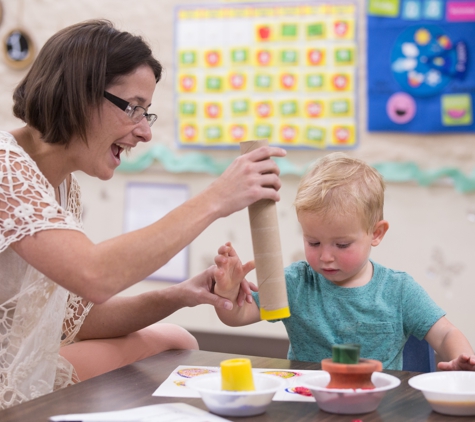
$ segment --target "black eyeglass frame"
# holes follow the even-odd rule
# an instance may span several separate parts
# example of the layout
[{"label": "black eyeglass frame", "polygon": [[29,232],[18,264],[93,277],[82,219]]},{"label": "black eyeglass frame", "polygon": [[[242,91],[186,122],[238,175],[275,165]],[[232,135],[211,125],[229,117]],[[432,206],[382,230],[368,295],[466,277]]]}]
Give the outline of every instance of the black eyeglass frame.
[{"label": "black eyeglass frame", "polygon": [[[106,91],[104,91],[104,97],[127,114],[131,118],[134,123],[138,124],[145,117],[150,127],[151,127],[157,119],[157,114],[151,114],[147,113],[147,110],[143,107],[138,105],[134,106],[129,102]],[[140,109],[144,111],[139,116],[139,118],[134,118],[134,113],[136,113],[136,110],[140,110]]]}]

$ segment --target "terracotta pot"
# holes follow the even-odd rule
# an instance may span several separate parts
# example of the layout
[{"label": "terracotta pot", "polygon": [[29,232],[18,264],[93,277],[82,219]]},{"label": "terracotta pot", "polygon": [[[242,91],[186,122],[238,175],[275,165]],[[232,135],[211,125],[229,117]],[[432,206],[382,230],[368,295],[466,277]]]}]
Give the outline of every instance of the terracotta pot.
[{"label": "terracotta pot", "polygon": [[364,359],[360,359],[358,364],[346,364],[333,362],[331,358],[321,360],[322,370],[329,372],[331,379],[326,388],[343,389],[374,389],[375,387],[371,380],[371,377],[373,372],[382,370],[382,364],[379,360]]}]

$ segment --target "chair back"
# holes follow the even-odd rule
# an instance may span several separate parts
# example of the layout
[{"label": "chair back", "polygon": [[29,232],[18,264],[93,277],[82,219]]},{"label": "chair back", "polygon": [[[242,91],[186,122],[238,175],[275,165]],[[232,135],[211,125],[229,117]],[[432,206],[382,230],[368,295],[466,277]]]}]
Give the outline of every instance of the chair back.
[{"label": "chair back", "polygon": [[411,335],[405,345],[403,351],[403,370],[407,371],[422,372],[435,372],[436,368],[435,357],[435,353],[433,349],[426,340],[419,340],[415,337]]}]

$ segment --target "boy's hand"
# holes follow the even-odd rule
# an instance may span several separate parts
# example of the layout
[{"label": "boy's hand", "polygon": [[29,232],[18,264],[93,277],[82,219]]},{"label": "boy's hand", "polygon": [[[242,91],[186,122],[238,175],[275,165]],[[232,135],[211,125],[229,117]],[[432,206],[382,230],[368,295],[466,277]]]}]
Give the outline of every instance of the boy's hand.
[{"label": "boy's hand", "polygon": [[[254,289],[250,287],[245,278],[248,273],[255,268],[255,263],[251,261],[243,265],[242,264],[236,252],[229,241],[218,249],[218,254],[215,258],[215,262],[217,266],[215,270],[214,276],[216,283],[215,290],[221,295],[233,294],[236,299],[238,294],[239,288],[241,286],[244,293],[244,297],[249,301],[250,291]],[[243,299],[243,295],[239,295],[242,305]],[[240,284],[244,282],[242,286]]]},{"label": "boy's hand", "polygon": [[251,293],[252,291],[256,292],[258,291],[258,287],[252,283],[247,281],[245,278],[241,283],[239,293],[237,299],[237,303],[240,308],[244,305],[244,300],[248,303],[252,303],[253,301],[252,295]]},{"label": "boy's hand", "polygon": [[227,299],[233,303],[233,309],[215,307],[216,312],[221,321],[225,324],[231,326],[241,326],[251,324],[260,321],[260,312],[256,302],[252,300],[251,291],[257,291],[257,287],[247,281],[245,277],[255,266],[253,261],[249,262],[244,265],[241,262],[230,242],[229,242],[217,249],[219,254],[215,258],[216,265],[213,276],[214,280],[214,293],[219,296]]},{"label": "boy's hand", "polygon": [[441,362],[437,366],[439,370],[454,371],[460,370],[467,371],[475,371],[475,356],[473,349],[468,341],[461,331],[454,326],[444,315],[431,327],[424,338],[434,349],[440,358]]},{"label": "boy's hand", "polygon": [[463,354],[454,359],[448,362],[439,362],[438,369],[448,371],[475,371],[475,355]]}]

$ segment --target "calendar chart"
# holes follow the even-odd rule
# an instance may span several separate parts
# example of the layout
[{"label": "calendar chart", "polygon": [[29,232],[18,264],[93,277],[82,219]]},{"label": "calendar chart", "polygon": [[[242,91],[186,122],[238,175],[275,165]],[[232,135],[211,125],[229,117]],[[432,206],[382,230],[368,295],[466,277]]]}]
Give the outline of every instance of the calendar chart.
[{"label": "calendar chart", "polygon": [[203,148],[237,148],[241,141],[252,139],[267,139],[270,144],[303,149],[349,149],[357,146],[356,125],[356,71],[357,67],[356,18],[356,7],[354,3],[318,2],[293,2],[238,5],[180,7],[176,9],[175,67],[176,88],[175,93],[176,129],[179,146]]}]

